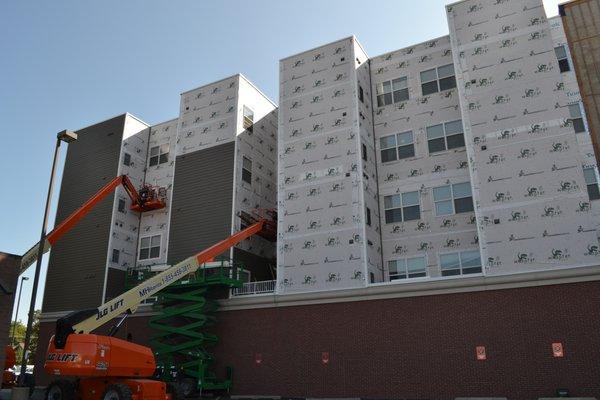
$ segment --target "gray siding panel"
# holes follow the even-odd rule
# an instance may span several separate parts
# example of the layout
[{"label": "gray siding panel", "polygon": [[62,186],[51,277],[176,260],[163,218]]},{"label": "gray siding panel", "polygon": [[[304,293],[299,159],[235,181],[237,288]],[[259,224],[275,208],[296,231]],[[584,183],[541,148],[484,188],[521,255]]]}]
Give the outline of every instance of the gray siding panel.
[{"label": "gray siding panel", "polygon": [[171,219],[168,258],[168,263],[172,265],[206,248],[227,237],[231,234],[231,218],[232,208],[234,165],[234,142],[228,143],[176,157],[171,213]]},{"label": "gray siding panel", "polygon": [[106,301],[116,297],[124,292],[125,285],[126,271],[114,268],[109,267],[107,275]]},{"label": "gray siding panel", "polygon": [[242,264],[244,268],[251,272],[251,280],[255,281],[276,280],[276,275],[275,271],[276,265],[276,259],[270,259],[256,255],[241,249],[234,248],[233,257],[234,261]]},{"label": "gray siding panel", "polygon": [[[114,195],[114,191],[102,201],[69,232],[58,241],[51,250],[43,305],[43,312],[62,311],[96,307],[101,303]],[[78,131],[78,140],[68,146],[56,217],[57,222],[62,221],[114,177],[117,175],[125,115],[122,115]]]}]

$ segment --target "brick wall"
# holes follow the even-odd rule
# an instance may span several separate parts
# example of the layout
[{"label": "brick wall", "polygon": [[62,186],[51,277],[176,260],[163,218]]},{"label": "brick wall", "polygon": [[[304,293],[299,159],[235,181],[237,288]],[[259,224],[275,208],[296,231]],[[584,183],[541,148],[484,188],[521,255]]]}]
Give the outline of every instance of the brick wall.
[{"label": "brick wall", "polygon": [[[216,328],[221,340],[215,349],[219,372],[228,364],[234,367],[234,394],[253,395],[275,395],[299,397],[355,397],[378,398],[451,399],[457,396],[502,396],[522,400],[554,395],[557,388],[568,388],[572,396],[600,396],[600,335],[600,282],[583,283],[405,298],[220,312]],[[136,342],[146,343],[150,334],[145,316],[129,319],[123,335],[130,330]],[[563,342],[564,358],[553,358],[551,348],[552,342]],[[480,344],[486,347],[487,361],[477,361],[474,348]],[[329,352],[329,365],[322,364],[322,352]],[[262,363],[256,364],[256,354],[261,354]]]},{"label": "brick wall", "polygon": [[20,260],[22,257],[6,253],[0,252],[0,285],[2,286],[0,289],[0,371],[4,371],[5,353],[5,346],[9,343],[10,333],[10,327],[14,298],[16,294],[16,290]]}]

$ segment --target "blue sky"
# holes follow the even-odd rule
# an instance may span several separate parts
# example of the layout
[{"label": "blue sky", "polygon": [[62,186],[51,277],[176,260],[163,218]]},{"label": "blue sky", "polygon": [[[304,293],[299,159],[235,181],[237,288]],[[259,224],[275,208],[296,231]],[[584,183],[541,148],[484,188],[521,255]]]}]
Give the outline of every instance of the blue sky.
[{"label": "blue sky", "polygon": [[[278,97],[278,60],[285,57],[352,34],[356,35],[370,57],[448,34],[444,0],[380,0],[367,7],[368,2],[351,0],[307,0],[291,2],[278,0],[243,1],[239,0],[173,1],[138,0],[122,1],[5,1],[0,4],[0,130],[2,156],[0,160],[0,251],[22,254],[38,240],[56,132],[66,129],[77,129],[127,111],[151,124],[177,117],[180,92],[241,72],[277,103]],[[19,319],[25,320],[32,282],[25,282]],[[548,16],[556,15],[558,0],[544,0]],[[56,212],[53,206],[51,226]],[[25,273],[32,277],[33,268]],[[41,304],[41,289],[37,304]]]}]

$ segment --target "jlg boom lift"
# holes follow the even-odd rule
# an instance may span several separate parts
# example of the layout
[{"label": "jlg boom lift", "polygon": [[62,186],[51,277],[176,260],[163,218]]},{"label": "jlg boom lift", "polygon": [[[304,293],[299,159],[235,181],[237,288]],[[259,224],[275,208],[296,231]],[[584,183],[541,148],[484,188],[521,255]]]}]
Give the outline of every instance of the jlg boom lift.
[{"label": "jlg boom lift", "polygon": [[252,222],[251,225],[210,247],[157,274],[135,287],[95,309],[74,312],[58,320],[55,334],[50,340],[44,370],[51,375],[79,378],[75,385],[71,380],[59,379],[51,383],[47,388],[46,400],[181,400],[172,392],[167,392],[167,384],[162,381],[151,379],[156,369],[155,358],[150,348],[110,336],[89,333],[120,315],[122,319],[110,330],[113,335],[126,316],[134,312],[139,304],[169,285],[195,272],[204,264],[238,243],[254,235],[259,235],[269,240],[274,240],[276,235],[276,213],[270,212],[270,218],[244,215],[245,222]]},{"label": "jlg boom lift", "polygon": [[[139,304],[169,285],[195,272],[204,264],[238,243],[254,235],[259,235],[274,242],[276,235],[276,212],[267,210],[265,216],[245,214],[240,215],[247,227],[241,231],[161,272],[96,309],[77,311],[57,320],[55,334],[50,340],[45,365],[46,373],[62,377],[49,385],[46,394],[46,400],[176,400],[173,393],[167,393],[167,384],[162,381],[151,379],[156,369],[156,361],[150,348],[112,337],[128,315],[135,312]],[[21,272],[28,268],[36,259],[39,246],[44,246],[44,253],[97,204],[120,185],[123,185],[132,202],[131,209],[140,212],[165,208],[165,190],[146,185],[138,193],[127,176],[123,175],[115,178],[49,233],[43,243],[38,243],[23,256]],[[111,330],[108,336],[89,333],[122,314],[121,319]],[[78,378],[73,381],[63,377]]]},{"label": "jlg boom lift", "polygon": [[[100,202],[109,194],[118,187],[122,185],[132,202],[130,208],[135,211],[140,212],[150,211],[163,208],[165,207],[166,189],[155,187],[151,185],[144,185],[138,192],[129,178],[125,174],[114,178],[57,226],[47,235],[43,243],[38,243],[29,250],[22,256],[19,275],[21,274],[37,260],[39,246],[42,245],[45,253],[68,231],[75,225]],[[14,348],[9,350],[7,345],[7,359],[5,365],[5,370],[3,371],[2,388],[12,386],[16,381],[16,375],[7,369],[13,366],[15,361],[8,357],[14,358]]]},{"label": "jlg boom lift", "polygon": [[68,231],[84,217],[95,206],[114,190],[122,184],[132,203],[130,208],[135,211],[142,212],[165,208],[165,202],[166,192],[164,188],[159,188],[148,185],[144,185],[138,192],[133,184],[125,174],[114,178],[55,228],[46,237],[44,243],[38,243],[24,254],[21,261],[20,274],[24,271],[37,260],[38,250],[41,244],[44,248],[44,253],[48,252],[53,245]]}]

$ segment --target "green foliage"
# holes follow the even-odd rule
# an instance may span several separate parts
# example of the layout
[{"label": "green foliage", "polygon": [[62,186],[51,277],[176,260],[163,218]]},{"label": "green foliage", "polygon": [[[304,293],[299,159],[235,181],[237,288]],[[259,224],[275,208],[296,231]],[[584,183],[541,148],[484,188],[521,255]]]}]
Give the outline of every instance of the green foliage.
[{"label": "green foliage", "polygon": [[[22,356],[24,342],[26,330],[26,325],[20,321],[15,322],[11,322],[9,333],[9,342],[16,350],[17,364],[19,364]],[[32,364],[34,363],[34,359],[37,349],[39,333],[39,318],[41,311],[37,309],[34,314],[34,318],[32,328],[32,333],[31,337],[30,350],[27,363]],[[11,342],[10,338],[13,338]]]}]

